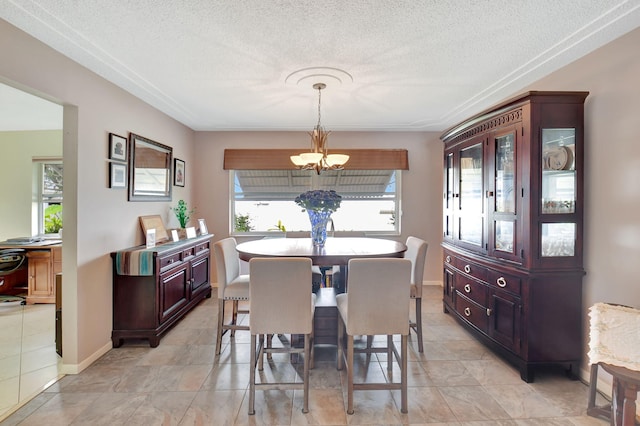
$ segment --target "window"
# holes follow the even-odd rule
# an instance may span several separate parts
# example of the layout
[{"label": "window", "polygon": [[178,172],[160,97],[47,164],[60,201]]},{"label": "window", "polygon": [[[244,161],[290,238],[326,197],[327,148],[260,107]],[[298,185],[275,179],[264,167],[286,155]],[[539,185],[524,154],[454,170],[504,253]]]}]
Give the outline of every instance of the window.
[{"label": "window", "polygon": [[311,171],[293,170],[230,170],[232,234],[245,233],[267,233],[275,231],[305,231],[311,229],[308,215],[294,201],[296,196],[310,189],[333,189],[343,197],[340,208],[332,215],[333,224],[335,231],[364,231],[370,234],[383,234],[400,235],[400,170],[354,170],[324,171],[320,176]]},{"label": "window", "polygon": [[58,233],[62,227],[63,176],[63,165],[61,159],[34,160],[34,202],[33,215],[34,223],[33,225],[34,233],[39,235],[46,234]]}]

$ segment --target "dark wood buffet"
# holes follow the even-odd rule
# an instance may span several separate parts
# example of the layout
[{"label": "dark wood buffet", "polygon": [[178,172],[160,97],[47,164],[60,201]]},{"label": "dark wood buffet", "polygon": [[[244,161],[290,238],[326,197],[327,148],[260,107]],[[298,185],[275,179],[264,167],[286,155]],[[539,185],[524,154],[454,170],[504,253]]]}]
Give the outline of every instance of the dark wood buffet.
[{"label": "dark wood buffet", "polygon": [[575,376],[584,353],[582,323],[583,234],[584,158],[583,104],[589,92],[528,92],[475,116],[444,132],[441,138],[444,142],[443,261],[443,310],[452,314],[480,340],[518,367],[523,380],[533,382],[535,367],[551,364],[562,365],[568,373]]},{"label": "dark wood buffet", "polygon": [[124,339],[144,338],[149,340],[150,347],[157,347],[161,336],[174,324],[203,299],[211,297],[210,272],[210,241],[213,235],[206,235],[186,240],[163,244],[151,249],[140,246],[111,253],[113,264],[113,321],[112,340],[114,348],[121,346]]}]

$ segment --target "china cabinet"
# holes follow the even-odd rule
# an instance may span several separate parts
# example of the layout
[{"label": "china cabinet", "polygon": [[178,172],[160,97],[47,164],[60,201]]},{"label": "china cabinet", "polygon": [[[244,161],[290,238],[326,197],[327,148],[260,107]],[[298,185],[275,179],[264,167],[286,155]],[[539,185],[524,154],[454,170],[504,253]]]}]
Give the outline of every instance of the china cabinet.
[{"label": "china cabinet", "polygon": [[[120,347],[126,338],[148,339],[151,347],[158,346],[160,338],[167,330],[203,299],[211,297],[210,274],[210,241],[212,234],[172,243],[168,243],[149,249],[139,246],[112,253],[113,263],[113,319],[112,342],[114,347]],[[148,260],[136,261],[146,256]],[[150,264],[148,270],[143,267]]]},{"label": "china cabinet", "polygon": [[527,92],[468,119],[444,132],[441,137],[444,143],[443,238],[443,306],[482,341],[518,367],[523,381],[532,382],[534,367],[549,364],[562,364],[570,374],[576,374],[583,353],[582,338],[583,217],[584,176],[583,109],[588,92]]}]

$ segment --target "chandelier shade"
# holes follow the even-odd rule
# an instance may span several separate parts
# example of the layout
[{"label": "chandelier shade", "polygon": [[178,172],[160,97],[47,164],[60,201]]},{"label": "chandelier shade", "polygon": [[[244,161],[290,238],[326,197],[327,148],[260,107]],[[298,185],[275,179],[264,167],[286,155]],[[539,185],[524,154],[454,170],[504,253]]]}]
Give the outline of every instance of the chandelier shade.
[{"label": "chandelier shade", "polygon": [[327,87],[324,83],[316,83],[312,87],[318,91],[318,122],[315,128],[309,134],[311,137],[311,151],[291,156],[291,162],[300,169],[307,170],[315,170],[318,175],[322,171],[329,170],[342,170],[344,165],[349,159],[349,155],[343,154],[328,154],[327,141],[330,132],[326,132],[321,125],[321,90]]}]

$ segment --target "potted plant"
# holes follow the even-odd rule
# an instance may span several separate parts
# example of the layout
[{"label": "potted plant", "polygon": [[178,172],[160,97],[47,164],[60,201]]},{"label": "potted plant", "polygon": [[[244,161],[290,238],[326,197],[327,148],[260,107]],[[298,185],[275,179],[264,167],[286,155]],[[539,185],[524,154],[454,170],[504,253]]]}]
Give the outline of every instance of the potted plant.
[{"label": "potted plant", "polygon": [[171,210],[173,210],[180,225],[181,230],[182,229],[186,228],[192,214],[195,213],[195,209],[189,209],[186,202],[182,199],[178,201],[177,207],[172,207]]}]

